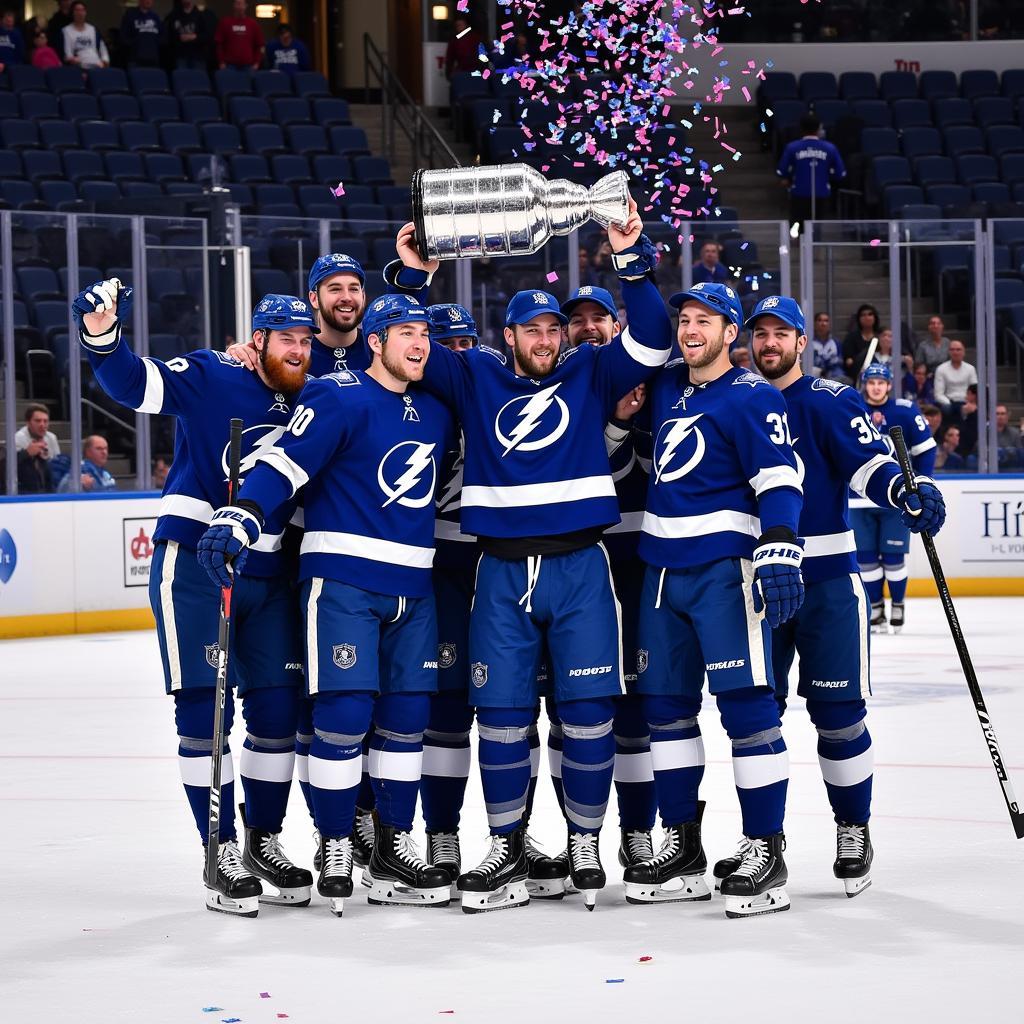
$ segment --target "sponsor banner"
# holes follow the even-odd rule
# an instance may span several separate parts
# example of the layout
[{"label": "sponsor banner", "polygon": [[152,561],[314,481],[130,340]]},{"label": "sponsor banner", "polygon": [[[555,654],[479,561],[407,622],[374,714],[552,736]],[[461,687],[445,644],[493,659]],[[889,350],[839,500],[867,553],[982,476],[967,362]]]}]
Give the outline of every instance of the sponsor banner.
[{"label": "sponsor banner", "polygon": [[965,566],[1011,566],[1019,573],[1024,560],[1024,487],[1010,488],[976,488],[968,485],[961,491],[956,526],[960,542],[960,556]]},{"label": "sponsor banner", "polygon": [[447,47],[447,42],[423,42],[423,102],[425,106],[448,106],[450,101],[449,92],[449,84],[445,75],[445,59]]},{"label": "sponsor banner", "polygon": [[152,539],[157,521],[156,517],[136,518],[123,518],[123,547],[124,587],[144,587],[148,585],[154,548]]}]

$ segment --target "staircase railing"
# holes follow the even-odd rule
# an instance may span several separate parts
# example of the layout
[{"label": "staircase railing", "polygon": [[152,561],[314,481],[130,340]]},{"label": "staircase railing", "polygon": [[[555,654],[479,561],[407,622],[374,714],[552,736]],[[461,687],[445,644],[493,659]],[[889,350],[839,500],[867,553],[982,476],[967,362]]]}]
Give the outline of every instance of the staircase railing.
[{"label": "staircase railing", "polygon": [[461,163],[446,141],[405,88],[391,69],[386,58],[368,34],[364,34],[364,82],[368,104],[371,88],[380,88],[381,138],[388,158],[394,160],[396,127],[402,131],[412,149],[413,168],[458,167]]}]

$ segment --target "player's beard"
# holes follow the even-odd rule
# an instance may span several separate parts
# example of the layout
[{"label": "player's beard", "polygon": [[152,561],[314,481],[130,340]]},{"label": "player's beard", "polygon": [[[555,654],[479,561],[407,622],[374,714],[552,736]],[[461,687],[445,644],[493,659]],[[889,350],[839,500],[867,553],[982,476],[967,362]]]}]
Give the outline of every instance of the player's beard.
[{"label": "player's beard", "polygon": [[558,352],[558,345],[554,346],[552,355],[545,361],[536,360],[524,350],[516,337],[514,348],[514,354],[516,363],[526,376],[533,379],[542,378],[552,373],[557,364]]},{"label": "player's beard", "polygon": [[366,308],[365,295],[352,314],[346,314],[343,319],[330,308],[320,304],[319,311],[321,323],[340,333],[346,333],[356,330],[362,322]]},{"label": "player's beard", "polygon": [[309,358],[305,359],[302,365],[297,367],[289,365],[282,358],[269,354],[266,345],[260,351],[260,360],[264,375],[270,386],[278,391],[291,394],[300,391],[305,382],[305,376],[309,366]]},{"label": "player's beard", "polygon": [[[795,349],[790,352],[779,352],[779,362],[774,368],[770,370],[762,365],[760,360],[755,359],[755,364],[759,372],[768,380],[776,380],[781,378],[788,374],[795,365],[798,360],[799,356]],[[762,359],[764,354],[762,351]]]},{"label": "player's beard", "polygon": [[416,383],[422,379],[424,362],[417,364],[411,364],[404,360],[393,359],[389,353],[386,341],[381,346],[381,360],[385,370],[398,381],[409,383]]},{"label": "player's beard", "polygon": [[707,339],[703,350],[698,353],[694,353],[694,358],[690,359],[684,338],[681,346],[685,362],[689,368],[698,369],[706,367],[714,363],[719,357],[724,347],[724,328],[716,338]]}]

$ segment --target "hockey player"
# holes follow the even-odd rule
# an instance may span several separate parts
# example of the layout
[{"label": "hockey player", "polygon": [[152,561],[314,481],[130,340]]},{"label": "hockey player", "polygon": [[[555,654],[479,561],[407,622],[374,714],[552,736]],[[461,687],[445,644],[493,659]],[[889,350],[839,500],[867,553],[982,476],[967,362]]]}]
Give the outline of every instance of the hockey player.
[{"label": "hockey player", "polygon": [[633,202],[627,227],[608,229],[631,326],[603,349],[582,345],[558,359],[565,317],[553,296],[541,290],[516,293],[507,309],[505,339],[512,350],[511,366],[502,354],[484,346],[459,354],[433,343],[423,387],[444,398],[461,418],[466,443],[461,515],[461,530],[478,535],[482,549],[470,628],[472,700],[477,707],[480,767],[492,839],[490,851],[479,866],[458,878],[464,911],[473,912],[523,905],[527,902],[524,812],[530,781],[529,733],[537,698],[537,669],[545,642],[553,667],[555,696],[564,731],[562,773],[571,879],[592,909],[605,878],[598,852],[598,837],[610,789],[614,754],[612,697],[622,692],[619,613],[600,536],[620,519],[603,438],[604,424],[621,395],[653,374],[666,360],[671,337],[665,307],[648,276],[656,263],[656,249],[641,236],[641,222]]},{"label": "hockey player", "polygon": [[309,778],[321,850],[318,890],[339,917],[352,890],[353,828],[364,736],[373,720],[376,727],[368,760],[379,820],[366,872],[370,903],[444,907],[450,900],[449,874],[422,861],[410,836],[421,770],[423,735],[437,678],[437,630],[430,572],[433,557],[434,491],[441,457],[453,440],[451,416],[439,401],[407,386],[420,379],[430,353],[426,309],[407,296],[386,296],[371,303],[365,330],[374,359],[368,371],[341,371],[307,382],[283,438],[264,452],[246,478],[234,505],[218,509],[200,543],[200,559],[218,586],[230,585],[232,563],[259,542],[267,522],[302,489],[306,530],[301,544],[299,573],[305,624],[307,693],[314,699]]},{"label": "hockey player", "polygon": [[[73,306],[82,344],[100,384],[111,397],[136,411],[176,416],[175,454],[160,506],[149,594],[157,626],[166,691],[174,697],[182,780],[201,838],[207,840],[220,593],[197,564],[197,542],[226,494],[229,419],[240,416],[244,424],[241,473],[246,476],[259,454],[280,437],[292,413],[294,395],[303,387],[315,325],[312,311],[301,297],[268,294],[255,306],[251,335],[260,360],[253,375],[223,353],[204,350],[166,361],[135,356],[121,335],[123,322],[130,322],[131,290],[112,278],[79,292]],[[258,901],[304,906],[309,903],[312,875],[288,861],[279,840],[293,772],[294,740],[303,673],[299,616],[281,548],[282,535],[294,507],[285,502],[269,520],[238,582],[234,603],[229,685],[237,683],[247,730],[240,765],[245,801],[245,850],[238,851],[233,813],[232,761],[226,744],[222,772],[223,794],[217,879],[206,879],[208,908],[254,917]],[[232,703],[229,689],[225,713],[225,737],[231,732]],[[279,889],[280,896],[264,894],[260,879]]]},{"label": "hockey player", "polygon": [[[857,559],[871,606],[871,627],[874,632],[887,633],[887,622],[882,585],[887,585],[891,602],[888,621],[895,633],[900,633],[905,621],[905,598],[908,574],[905,560],[909,549],[910,532],[900,512],[889,508],[879,508],[861,497],[852,496],[850,502],[851,520],[856,540]],[[868,422],[885,437],[893,425],[902,426],[915,474],[928,477],[935,467],[936,443],[916,403],[911,399],[891,397],[893,376],[890,366],[872,362],[861,373],[863,401],[868,413]]]},{"label": "hockey player", "polygon": [[705,759],[697,720],[705,674],[732,744],[734,774],[747,841],[742,860],[722,884],[729,918],[788,909],[782,833],[789,764],[773,690],[770,629],[792,618],[803,599],[797,529],[801,506],[801,488],[781,395],[760,376],[731,366],[728,350],[738,331],[742,311],[735,291],[725,284],[699,283],[669,300],[679,310],[678,339],[683,358],[671,362],[651,386],[653,464],[638,550],[646,565],[638,627],[638,691],[644,695],[657,794],[666,837],[656,857],[625,870],[626,895],[631,902],[710,900],[700,830],[701,806],[697,798]]},{"label": "hockey player", "polygon": [[[855,390],[839,382],[802,374],[800,357],[807,344],[803,312],[792,298],[771,295],[758,303],[745,325],[752,333],[752,352],[757,369],[785,395],[790,432],[803,482],[804,498],[799,531],[804,547],[802,569],[807,597],[795,616],[772,632],[772,662],[780,711],[785,710],[789,674],[795,654],[799,654],[798,694],[806,699],[807,712],[818,733],[818,759],[837,826],[837,855],[833,870],[851,898],[869,886],[873,852],[868,829],[874,754],[865,719],[869,680],[869,632],[866,595],[857,568],[853,535],[846,516],[848,488],[879,506],[895,511],[910,530],[938,532],[946,515],[941,494],[932,481],[918,477],[919,494],[907,493],[899,466],[863,408]],[[743,858],[741,852],[714,865],[715,878],[726,878]]]}]

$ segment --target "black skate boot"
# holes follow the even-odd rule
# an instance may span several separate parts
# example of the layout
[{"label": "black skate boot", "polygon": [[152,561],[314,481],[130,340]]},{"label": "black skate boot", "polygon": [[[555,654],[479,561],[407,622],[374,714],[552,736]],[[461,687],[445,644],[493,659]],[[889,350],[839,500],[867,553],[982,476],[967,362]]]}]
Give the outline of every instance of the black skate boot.
[{"label": "black skate boot", "polygon": [[322,864],[320,844],[320,834],[318,829],[314,828],[313,835],[315,849],[313,863],[314,871],[319,874]]},{"label": "black skate boot", "polygon": [[904,626],[905,618],[905,604],[892,602],[890,612],[890,624],[894,634],[899,634]]},{"label": "black skate boot", "polygon": [[573,885],[583,894],[586,907],[590,912],[595,908],[598,892],[606,885],[606,876],[600,861],[597,834],[576,832],[569,830],[567,846],[570,874]]},{"label": "black skate boot", "polygon": [[461,852],[458,832],[428,832],[426,833],[427,841],[427,850],[426,859],[427,863],[448,872],[449,877],[449,884],[454,887],[461,872]]},{"label": "black skate boot", "polygon": [[353,844],[351,836],[327,838],[320,836],[319,860],[321,865],[317,885],[318,894],[328,900],[331,912],[340,918],[343,914],[344,901],[352,896],[353,884],[351,875],[353,866]]},{"label": "black skate boot", "polygon": [[525,826],[521,825],[511,833],[491,836],[491,844],[487,855],[477,867],[461,875],[457,882],[458,891],[462,894],[461,905],[464,913],[477,913],[526,906],[530,900],[527,883],[529,868],[526,853],[526,837]]},{"label": "black skate boot", "polygon": [[644,862],[626,867],[623,877],[627,902],[635,904],[704,901],[711,900],[711,893],[704,878],[708,863],[701,843],[701,828],[699,820],[666,828],[662,845],[657,855]]},{"label": "black skate boot", "polygon": [[871,605],[870,631],[874,633],[887,634],[888,630],[884,601]]},{"label": "black skate boot", "polygon": [[622,829],[618,854],[618,861],[621,867],[626,868],[650,860],[654,855],[652,834],[650,830],[630,830]]},{"label": "black skate boot", "polygon": [[726,917],[735,918],[767,914],[789,910],[790,900],[785,890],[788,874],[783,855],[785,840],[782,832],[772,836],[761,838],[746,837],[746,844],[740,865],[720,883],[721,894],[726,897]]},{"label": "black skate boot", "polygon": [[528,867],[528,877],[526,886],[531,898],[550,900],[562,900],[566,894],[576,891],[569,884],[569,868],[567,855],[563,854],[557,857],[551,857],[545,854],[527,833],[525,837],[525,854]]},{"label": "black skate boot", "polygon": [[363,883],[371,887],[367,902],[375,906],[394,905],[433,907],[446,907],[450,901],[450,877],[447,868],[430,866],[421,857],[410,832],[398,830],[377,821],[373,848],[369,862],[363,874]]},{"label": "black skate boot", "polygon": [[364,868],[368,865],[373,850],[375,833],[376,821],[375,811],[368,811],[357,807],[355,816],[354,829],[352,834],[354,863]]},{"label": "black skate boot", "polygon": [[206,848],[204,844],[204,882],[206,886],[206,905],[208,910],[255,918],[258,914],[259,899],[263,891],[259,879],[246,868],[236,840],[232,839],[218,843],[217,877],[212,884],[208,878],[205,863]]},{"label": "black skate boot", "polygon": [[850,899],[863,891],[871,885],[870,871],[873,859],[873,849],[867,824],[857,825],[838,824],[837,829],[837,857],[833,867],[835,877],[843,881],[847,895]]},{"label": "black skate boot", "polygon": [[313,879],[309,871],[292,863],[283,851],[280,842],[280,834],[246,827],[243,863],[246,868],[278,891],[278,896],[265,892],[260,896],[260,902],[268,904],[301,907],[309,906]]},{"label": "black skate boot", "polygon": [[716,892],[720,891],[721,881],[739,868],[750,842],[744,836],[740,842],[736,853],[729,857],[721,859],[715,863],[713,868],[714,888]]}]

